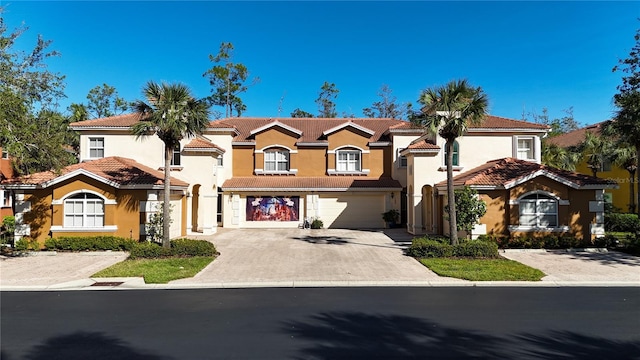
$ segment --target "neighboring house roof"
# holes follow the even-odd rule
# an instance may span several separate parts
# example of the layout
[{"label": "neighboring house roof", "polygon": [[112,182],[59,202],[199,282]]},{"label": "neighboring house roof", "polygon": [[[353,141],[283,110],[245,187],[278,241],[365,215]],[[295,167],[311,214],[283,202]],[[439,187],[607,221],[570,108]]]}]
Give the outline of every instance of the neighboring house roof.
[{"label": "neighboring house roof", "polygon": [[594,124],[572,131],[556,136],[549,138],[545,140],[548,144],[554,144],[563,148],[576,146],[585,141],[586,133],[599,134],[601,130],[601,127],[604,122]]},{"label": "neighboring house roof", "polygon": [[317,191],[359,191],[357,190],[369,191],[377,189],[392,190],[401,190],[402,186],[398,181],[391,178],[382,178],[374,179],[355,176],[302,177],[292,176],[263,176],[259,177],[236,177],[226,180],[221,187],[225,191]]},{"label": "neighboring house roof", "polygon": [[[105,158],[80,163],[68,166],[60,170],[60,174],[50,171],[37,173],[5,180],[0,183],[3,186],[8,187],[45,188],[78,175],[85,175],[118,188],[139,188],[143,189],[156,188],[163,186],[164,173],[139,163],[129,158],[117,157],[107,157]],[[171,177],[171,183],[172,187],[188,187],[188,183]]]},{"label": "neighboring house roof", "polygon": [[133,113],[131,114],[125,114],[103,118],[94,119],[70,123],[69,127],[76,130],[87,128],[127,128],[131,126],[139,121],[141,117],[138,113]]},{"label": "neighboring house roof", "polygon": [[502,117],[490,115],[487,115],[480,124],[476,125],[470,125],[469,128],[471,130],[490,129],[499,129],[510,130],[514,129],[531,130],[537,130],[544,131],[549,129],[549,126],[542,124],[519,120],[510,119]]},{"label": "neighboring house roof", "polygon": [[[454,186],[468,186],[480,188],[503,188],[508,189],[518,185],[539,176],[544,176],[576,189],[594,188],[592,189],[614,188],[618,185],[612,180],[604,179],[550,167],[537,163],[511,158],[503,158],[501,159],[493,160],[470,170],[453,178]],[[439,188],[446,188],[447,181],[445,180],[435,185]]]}]

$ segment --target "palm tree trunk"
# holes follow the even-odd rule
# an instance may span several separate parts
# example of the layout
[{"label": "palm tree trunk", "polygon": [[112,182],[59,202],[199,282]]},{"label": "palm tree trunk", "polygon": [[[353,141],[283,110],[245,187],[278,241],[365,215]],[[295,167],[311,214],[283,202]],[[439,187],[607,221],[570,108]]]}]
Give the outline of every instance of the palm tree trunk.
[{"label": "palm tree trunk", "polygon": [[162,244],[164,248],[170,248],[170,167],[171,161],[173,154],[173,147],[169,146],[169,144],[165,143],[165,156],[164,179],[164,186],[163,209],[163,229]]},{"label": "palm tree trunk", "polygon": [[447,191],[449,214],[449,223],[450,241],[451,245],[457,245],[458,243],[457,224],[455,202],[455,196],[453,182],[453,144],[454,140],[447,140],[445,144],[446,151],[447,157]]},{"label": "palm tree trunk", "polygon": [[628,209],[629,213],[635,213],[636,208],[635,199],[635,175],[636,171],[634,170],[632,171],[628,170],[629,174],[629,202]]}]

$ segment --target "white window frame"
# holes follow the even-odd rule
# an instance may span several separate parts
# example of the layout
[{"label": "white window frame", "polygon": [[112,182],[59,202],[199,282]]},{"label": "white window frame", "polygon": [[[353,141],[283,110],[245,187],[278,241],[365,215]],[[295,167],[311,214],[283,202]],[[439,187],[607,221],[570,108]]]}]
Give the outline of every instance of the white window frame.
[{"label": "white window frame", "polygon": [[397,160],[398,168],[406,168],[408,164],[408,162],[407,157],[400,154],[403,150],[406,150],[403,148],[398,148],[397,151]]},{"label": "white window frame", "polygon": [[[97,159],[104,158],[105,152],[105,138],[103,137],[89,137],[88,140],[88,158],[93,159]],[[96,151],[101,151],[101,156],[94,156],[91,152],[95,150]],[[101,146],[95,146],[91,143],[94,141],[100,141],[102,142]]]},{"label": "white window frame", "polygon": [[219,155],[216,159],[216,163],[217,167],[222,167],[224,166],[223,155]]},{"label": "white window frame", "polygon": [[[457,160],[459,161],[453,163],[453,168],[460,168],[460,146],[458,142],[459,141],[454,141],[453,148],[453,152],[454,156],[457,155]],[[447,154],[446,149],[446,145],[443,150],[443,156],[442,167],[446,167]],[[456,145],[458,149],[456,150]]]},{"label": "white window frame", "polygon": [[[519,205],[519,227],[532,227],[538,229],[554,229],[558,228],[558,221],[559,201],[547,195],[540,193],[534,193],[526,196],[518,201]],[[541,204],[545,203],[555,205],[555,212],[545,212],[541,211]],[[533,216],[535,219],[535,224],[522,224],[522,215],[529,216]],[[554,224],[542,224],[541,219],[546,216],[553,216]],[[525,213],[524,210],[526,203],[534,205],[534,211]],[[536,199],[526,199],[532,196],[536,196]]]},{"label": "white window frame", "polygon": [[0,207],[3,208],[7,208],[12,206],[12,199],[9,191],[7,190],[0,190]]},{"label": "white window frame", "polygon": [[8,151],[4,150],[2,150],[2,159],[9,159],[9,156]]},{"label": "white window frame", "polygon": [[[270,149],[263,152],[264,161],[263,162],[264,167],[263,170],[266,173],[288,173],[290,170],[290,151],[286,149],[276,148],[278,149]],[[284,168],[279,168],[284,164]],[[270,166],[273,166],[273,169],[270,169]]]},{"label": "white window frame", "polygon": [[[516,144],[515,145],[515,156],[517,159],[529,161],[536,161],[536,151],[535,146],[536,146],[534,137],[522,137],[518,136],[515,140]],[[520,157],[521,150],[520,143],[521,141],[525,141],[529,143],[529,146],[526,148],[521,148],[527,152],[527,156],[524,158]],[[529,154],[531,155],[529,158]]]},{"label": "white window frame", "polygon": [[[336,151],[336,172],[343,173],[358,173],[362,172],[362,151],[355,149],[349,149],[347,150],[340,150]],[[340,159],[341,155],[345,155],[347,159]],[[352,165],[352,169],[351,170],[350,165]]]},{"label": "white window frame", "polygon": [[[97,195],[92,193],[79,193],[68,197],[63,202],[63,228],[104,228],[105,208],[105,203],[104,199]],[[96,211],[92,212],[87,211],[89,204],[93,204],[95,209],[97,204],[100,204],[101,212]],[[81,207],[80,211],[76,213],[75,209],[76,205],[80,205]],[[93,225],[88,225],[88,219],[93,219]],[[80,219],[80,225],[76,225],[76,219]],[[68,205],[72,206],[71,213]],[[100,219],[99,224],[96,220]]]}]

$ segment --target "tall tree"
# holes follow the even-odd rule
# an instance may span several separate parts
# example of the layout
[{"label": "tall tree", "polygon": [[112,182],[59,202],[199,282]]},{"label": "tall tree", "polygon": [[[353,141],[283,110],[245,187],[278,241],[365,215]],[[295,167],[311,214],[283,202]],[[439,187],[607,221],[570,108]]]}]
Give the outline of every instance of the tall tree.
[{"label": "tall tree", "polygon": [[613,149],[613,145],[609,138],[594,134],[590,132],[586,132],[584,141],[579,146],[580,151],[588,166],[591,170],[594,177],[597,177],[597,173],[601,171],[605,162],[606,161],[610,161],[609,156]]},{"label": "tall tree", "polygon": [[95,118],[99,118],[108,117],[121,114],[127,111],[130,105],[125,99],[119,96],[117,90],[113,87],[105,83],[103,85],[99,85],[90,90],[87,96],[88,102],[86,108],[90,115]]},{"label": "tall tree", "polygon": [[543,139],[542,146],[542,163],[548,166],[570,171],[574,171],[578,162],[581,160],[581,154],[572,147],[567,148],[559,146],[555,144],[551,144]]},{"label": "tall tree", "polygon": [[[640,29],[637,29],[634,37],[635,43],[629,54],[629,57],[625,59],[620,59],[618,64],[612,70],[623,72],[622,84],[617,87],[619,92],[614,95],[614,103],[618,109],[613,120],[605,122],[603,126],[603,133],[616,138],[620,141],[628,144],[634,148],[636,152],[636,158],[640,159]],[[640,191],[638,191],[636,204],[640,204]],[[637,212],[640,217],[640,206],[637,206]]]},{"label": "tall tree", "polygon": [[47,70],[46,60],[60,55],[57,51],[48,51],[51,41],[46,41],[39,35],[32,51],[24,52],[13,48],[16,42],[29,28],[21,27],[9,32],[4,21],[3,8],[0,6],[0,146],[12,156],[14,166],[18,174],[25,174],[42,171],[58,169],[76,161],[75,157],[65,150],[65,137],[67,132],[66,121],[62,115],[55,111],[59,99],[64,97],[64,76]]},{"label": "tall tree", "polygon": [[427,89],[422,92],[418,100],[422,107],[419,112],[412,117],[413,122],[425,128],[427,132],[440,135],[445,141],[445,151],[447,158],[447,190],[449,215],[449,228],[451,245],[458,244],[455,199],[453,181],[453,146],[456,139],[464,134],[470,125],[480,123],[487,113],[488,103],[487,96],[480,87],[473,87],[465,80],[450,81],[445,85]]},{"label": "tall tree", "polygon": [[[538,114],[534,112],[530,112],[528,115],[532,121],[538,123],[546,125],[550,127],[550,131],[548,133],[548,137],[554,137],[580,128],[580,124],[575,119],[573,113],[573,106],[563,110],[562,110],[565,114],[563,117],[551,119],[549,115],[548,110],[546,107],[542,109],[542,113]],[[523,113],[523,120],[529,120],[529,118]]]},{"label": "tall tree", "polygon": [[193,97],[190,90],[186,85],[178,84],[156,83],[150,80],[143,89],[144,100],[138,100],[135,104],[135,110],[140,116],[140,120],[132,128],[132,133],[138,138],[144,137],[154,133],[164,142],[164,169],[163,224],[163,247],[170,248],[170,164],[173,157],[173,151],[184,137],[193,137],[202,133],[208,124],[209,107],[205,99],[197,100]]},{"label": "tall tree", "polygon": [[396,97],[392,95],[392,91],[387,84],[383,84],[377,94],[380,98],[380,100],[373,103],[370,108],[364,108],[362,111],[365,116],[371,118],[387,118],[402,119],[406,116],[408,108],[408,104],[398,104]]},{"label": "tall tree", "polygon": [[247,67],[240,63],[233,63],[233,53],[234,47],[232,43],[228,42],[222,42],[219,51],[217,55],[209,55],[210,61],[216,64],[204,73],[202,77],[207,77],[212,88],[211,90],[212,94],[207,98],[212,105],[225,107],[225,117],[232,117],[234,110],[238,118],[246,110],[246,106],[238,95],[248,90],[248,87],[259,82],[259,78],[254,78],[249,85],[246,84],[249,74]]},{"label": "tall tree", "polygon": [[294,118],[313,118],[314,116],[313,114],[305,111],[299,108],[297,108],[291,112],[290,116]]},{"label": "tall tree", "polygon": [[631,213],[635,213],[636,209],[635,194],[636,174],[638,166],[638,158],[635,149],[627,144],[617,142],[611,154],[611,160],[615,165],[628,171],[629,175],[628,183],[629,185],[629,196],[628,211]]},{"label": "tall tree", "polygon": [[337,117],[337,114],[335,100],[337,98],[339,91],[336,87],[335,83],[330,83],[325,81],[321,87],[318,98],[315,101],[318,106],[319,113],[317,117],[324,118],[333,118]]}]

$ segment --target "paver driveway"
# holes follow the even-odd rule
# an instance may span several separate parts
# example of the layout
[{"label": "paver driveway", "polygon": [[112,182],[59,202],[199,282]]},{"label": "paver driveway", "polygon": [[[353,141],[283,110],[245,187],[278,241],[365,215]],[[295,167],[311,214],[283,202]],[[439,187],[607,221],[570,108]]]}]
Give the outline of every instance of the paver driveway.
[{"label": "paver driveway", "polygon": [[423,283],[432,280],[458,282],[463,280],[439,277],[412,258],[405,256],[402,250],[411,237],[402,230],[392,230],[394,240],[380,230],[302,229],[219,229],[218,233],[206,239],[213,241],[221,255],[211,264],[193,278],[174,281],[170,284],[237,283],[275,283],[285,281],[296,283],[313,282],[365,282],[386,283],[414,281]]}]

